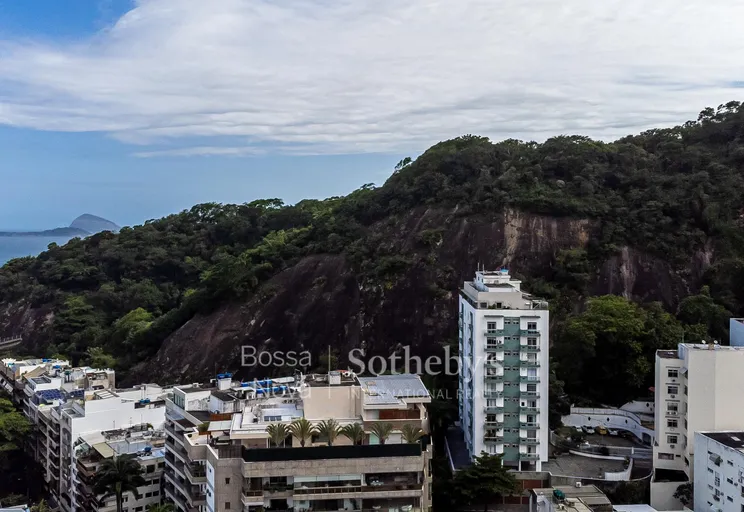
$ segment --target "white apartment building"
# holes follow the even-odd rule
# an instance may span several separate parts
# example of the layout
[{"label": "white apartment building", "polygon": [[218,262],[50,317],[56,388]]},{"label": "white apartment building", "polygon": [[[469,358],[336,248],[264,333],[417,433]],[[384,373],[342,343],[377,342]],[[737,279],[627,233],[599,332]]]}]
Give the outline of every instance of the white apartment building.
[{"label": "white apartment building", "polygon": [[[299,376],[253,382],[232,381],[229,375],[221,375],[213,388],[196,385],[176,387],[167,401],[165,495],[181,512],[192,511],[210,512],[276,510],[303,512],[311,510],[383,510],[387,512],[427,512],[431,505],[431,445],[422,442],[406,443],[402,436],[404,425],[413,425],[428,434],[429,421],[425,405],[432,399],[419,377],[414,375],[391,375],[365,378],[357,377],[350,372],[331,372],[324,375]],[[317,433],[307,440],[306,447],[289,435],[280,447],[272,445],[267,430],[268,425],[287,425],[302,417],[316,425],[322,420],[333,419],[341,426],[356,424],[363,432],[356,444],[341,434],[330,447]],[[386,439],[377,439],[373,426],[387,423],[393,431]]]},{"label": "white apartment building", "polygon": [[165,420],[165,402],[163,396],[169,391],[152,384],[145,384],[129,389],[115,390],[115,375],[112,369],[70,368],[66,361],[4,359],[0,367],[0,377],[3,387],[12,389],[15,401],[21,405],[25,414],[37,426],[37,435],[34,445],[27,447],[44,469],[44,480],[52,502],[68,512],[86,509],[78,503],[75,490],[76,474],[76,447],[82,436],[118,429],[124,429],[137,425],[150,425],[155,429],[162,428]]},{"label": "white apartment building", "polygon": [[696,432],[694,438],[695,451],[697,455],[694,459],[694,510],[718,512],[741,512],[744,508],[744,431],[720,431],[718,432]]},{"label": "white apartment building", "polygon": [[460,376],[459,414],[469,455],[473,458],[484,452],[502,455],[505,465],[521,470],[540,471],[542,462],[548,461],[549,316],[548,303],[521,290],[521,282],[511,277],[505,268],[498,271],[477,271],[474,280],[465,282],[460,294],[459,307],[459,351],[463,367]]},{"label": "white apartment building", "polygon": [[75,454],[76,462],[73,467],[75,500],[77,504],[77,509],[93,512],[116,512],[116,499],[112,496],[105,499],[93,492],[96,472],[103,461],[119,455],[133,455],[142,468],[142,474],[145,484],[138,487],[136,493],[126,492],[123,497],[123,507],[129,512],[144,512],[151,506],[161,502],[161,479],[164,467],[164,451],[165,436],[163,430],[156,430],[150,425],[145,424],[123,429],[89,433],[80,437],[76,443]]},{"label": "white apartment building", "polygon": [[744,347],[721,346],[717,344],[693,344],[681,343],[676,350],[657,350],[655,365],[655,414],[656,442],[653,449],[654,465],[654,475],[651,485],[651,505],[658,510],[678,510],[681,504],[672,497],[679,485],[693,481],[695,470],[695,449],[694,436],[696,432],[741,430],[744,425],[744,409],[738,405],[741,401],[741,391],[744,387]]}]

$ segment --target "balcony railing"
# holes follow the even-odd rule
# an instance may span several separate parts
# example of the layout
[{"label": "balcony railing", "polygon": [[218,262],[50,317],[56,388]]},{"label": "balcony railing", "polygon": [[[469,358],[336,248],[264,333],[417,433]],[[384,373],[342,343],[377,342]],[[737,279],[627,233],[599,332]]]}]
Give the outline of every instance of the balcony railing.
[{"label": "balcony railing", "polygon": [[504,351],[504,345],[502,344],[498,344],[494,345],[486,345],[484,350],[488,353],[500,352]]},{"label": "balcony railing", "polygon": [[540,352],[540,348],[539,345],[521,345],[520,347],[520,351],[528,353],[535,353]]},{"label": "balcony railing", "polygon": [[521,383],[538,383],[541,381],[540,380],[539,376],[520,376],[519,379]]},{"label": "balcony railing", "polygon": [[489,443],[503,443],[504,438],[501,436],[496,435],[494,436],[484,436],[484,442]]},{"label": "balcony railing", "polygon": [[522,360],[520,362],[520,366],[528,368],[538,368],[540,367],[540,363],[538,361]]},{"label": "balcony railing", "polygon": [[197,484],[206,482],[206,468],[204,465],[196,464],[186,464],[184,467],[185,472],[188,479],[192,484]]},{"label": "balcony railing", "polygon": [[520,330],[520,335],[523,336],[540,336],[540,332],[539,330],[527,329],[522,329],[524,330]]},{"label": "balcony railing", "polygon": [[540,441],[536,438],[520,438],[520,444],[527,445],[538,445]]},{"label": "balcony railing", "polygon": [[520,398],[524,399],[529,398],[539,398],[539,392],[535,391],[520,391]]},{"label": "balcony railing", "polygon": [[485,413],[495,414],[499,414],[504,412],[504,407],[502,406],[485,406],[484,409]]},{"label": "balcony railing", "polygon": [[497,398],[502,397],[504,393],[503,391],[489,390],[485,390],[484,393],[484,397],[487,398]]},{"label": "balcony railing", "polygon": [[504,376],[503,374],[499,375],[490,374],[486,374],[484,378],[485,378],[486,381],[495,382],[503,382],[504,380]]},{"label": "balcony railing", "polygon": [[535,406],[520,406],[520,413],[539,413],[539,408]]},{"label": "balcony railing", "polygon": [[520,460],[538,460],[539,458],[539,454],[535,453],[519,453],[519,456]]},{"label": "balcony railing", "polygon": [[520,422],[520,428],[539,428],[539,423],[535,422]]},{"label": "balcony railing", "polygon": [[487,329],[486,332],[486,336],[504,336],[506,332],[502,329]]},{"label": "balcony railing", "polygon": [[486,428],[503,428],[505,422],[497,420],[491,421],[490,421],[486,419],[484,423]]}]

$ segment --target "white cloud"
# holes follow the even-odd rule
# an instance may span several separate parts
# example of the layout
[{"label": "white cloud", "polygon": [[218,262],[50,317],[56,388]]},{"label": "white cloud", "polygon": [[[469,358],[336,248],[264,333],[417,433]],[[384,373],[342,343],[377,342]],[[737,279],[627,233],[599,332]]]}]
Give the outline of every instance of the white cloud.
[{"label": "white cloud", "polygon": [[[74,44],[0,41],[0,123],[43,130],[104,132],[125,142],[155,146],[137,155],[251,154],[262,144],[280,152],[329,153],[419,151],[440,140],[467,133],[538,140],[558,133],[578,133],[609,139],[651,127],[679,123],[695,116],[700,109],[735,99],[743,92],[730,84],[744,79],[739,72],[744,54],[743,1],[724,0],[436,0],[138,0],[136,7],[95,37]],[[206,143],[184,149],[185,140]],[[228,137],[233,147],[219,146]]]}]

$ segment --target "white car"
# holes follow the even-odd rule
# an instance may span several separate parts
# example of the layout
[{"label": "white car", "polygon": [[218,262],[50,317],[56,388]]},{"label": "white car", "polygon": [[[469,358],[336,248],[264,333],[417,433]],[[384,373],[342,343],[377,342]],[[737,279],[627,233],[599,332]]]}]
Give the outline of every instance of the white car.
[{"label": "white car", "polygon": [[608,434],[611,436],[618,436],[619,434],[618,430],[608,429]]},{"label": "white car", "polygon": [[589,434],[595,434],[595,428],[591,426],[584,426],[583,429],[584,433]]}]

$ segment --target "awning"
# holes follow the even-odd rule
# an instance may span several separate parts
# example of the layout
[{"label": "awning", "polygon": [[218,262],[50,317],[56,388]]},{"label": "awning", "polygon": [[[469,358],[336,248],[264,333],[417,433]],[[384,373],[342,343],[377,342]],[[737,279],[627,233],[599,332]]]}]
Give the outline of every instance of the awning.
[{"label": "awning", "polygon": [[110,458],[114,456],[114,452],[112,448],[108,444],[104,442],[105,443],[99,443],[92,446],[92,448],[98,452],[103,458]]}]

